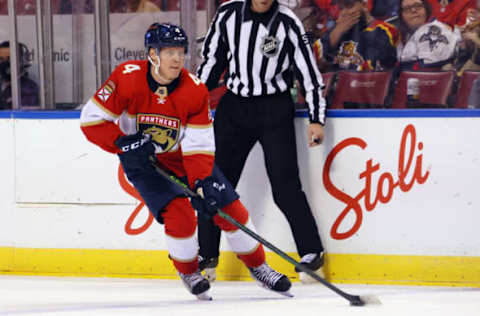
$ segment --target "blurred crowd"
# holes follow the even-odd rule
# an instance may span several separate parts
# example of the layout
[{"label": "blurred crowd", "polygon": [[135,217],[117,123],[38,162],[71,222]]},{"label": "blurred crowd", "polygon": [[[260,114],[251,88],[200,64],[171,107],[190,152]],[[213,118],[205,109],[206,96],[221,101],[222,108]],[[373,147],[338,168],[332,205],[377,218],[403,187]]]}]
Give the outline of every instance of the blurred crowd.
[{"label": "blurred crowd", "polygon": [[[175,11],[180,9],[180,0],[110,0],[110,9],[111,13],[151,12],[162,11]],[[76,9],[83,13],[93,13],[94,9],[94,0],[50,0],[52,11],[55,14],[71,14]],[[36,11],[36,0],[16,0],[16,10],[18,15],[34,15]],[[0,0],[0,15],[8,14],[7,0]],[[197,0],[197,10],[205,10],[206,4],[206,0]]]},{"label": "blurred crowd", "polygon": [[[314,55],[321,73],[334,73],[332,87],[335,87],[336,75],[340,71],[369,72],[392,72],[392,88],[402,71],[450,71],[456,73],[448,106],[455,106],[456,92],[464,72],[480,71],[480,0],[277,0],[282,4],[290,7],[302,22],[311,42]],[[110,13],[172,11],[179,10],[179,0],[110,0]],[[51,0],[53,14],[70,14],[74,12],[93,13],[93,0]],[[17,0],[16,9],[18,15],[35,14],[35,0]],[[7,0],[0,0],[0,14],[8,14]],[[207,0],[197,0],[197,10],[205,10]],[[470,85],[473,90],[480,90],[480,79]],[[230,0],[215,0],[217,5]],[[384,105],[388,107],[389,97]]]},{"label": "blurred crowd", "polygon": [[[302,2],[301,7],[292,8],[302,20],[312,40],[314,53],[320,70],[324,73],[337,72],[342,70],[362,72],[378,72],[387,71],[392,72],[390,94],[386,99],[384,106],[389,107],[401,71],[421,71],[436,72],[449,71],[455,73],[451,91],[446,106],[456,106],[457,92],[464,72],[480,71],[480,0],[313,0]],[[480,86],[480,79],[469,84],[473,94],[478,93]],[[480,107],[478,96],[469,102],[470,107]],[[468,77],[475,79],[475,75]]]}]

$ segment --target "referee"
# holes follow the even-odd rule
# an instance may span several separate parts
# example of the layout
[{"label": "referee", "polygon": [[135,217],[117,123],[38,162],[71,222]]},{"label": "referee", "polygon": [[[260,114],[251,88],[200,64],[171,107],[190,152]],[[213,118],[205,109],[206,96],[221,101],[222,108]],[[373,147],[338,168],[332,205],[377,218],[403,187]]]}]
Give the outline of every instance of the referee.
[{"label": "referee", "polygon": [[[292,11],[275,0],[231,0],[220,6],[206,36],[203,49],[204,62],[198,68],[198,76],[210,90],[216,87],[223,72],[227,70],[226,79],[227,91],[218,104],[214,122],[216,149],[216,163],[231,183],[236,187],[248,155],[258,140],[263,148],[267,173],[272,187],[274,201],[286,217],[291,229],[301,261],[311,269],[321,273],[323,265],[323,248],[315,221],[300,182],[297,160],[294,119],[295,107],[289,92],[295,75],[304,89],[309,110],[308,142],[310,147],[320,144],[324,136],[323,130],[326,104],[322,94],[323,82],[314,60],[309,41],[302,24]],[[215,268],[218,262],[220,237],[220,230],[210,221],[199,219],[199,238],[201,265],[206,268],[207,278],[215,279]],[[302,272],[299,277],[306,282],[310,281]]]}]

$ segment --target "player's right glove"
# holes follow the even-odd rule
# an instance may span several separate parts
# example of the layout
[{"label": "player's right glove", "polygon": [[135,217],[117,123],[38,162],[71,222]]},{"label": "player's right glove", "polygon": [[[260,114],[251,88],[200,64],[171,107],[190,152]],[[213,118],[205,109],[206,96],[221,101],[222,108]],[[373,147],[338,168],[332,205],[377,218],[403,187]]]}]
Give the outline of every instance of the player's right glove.
[{"label": "player's right glove", "polygon": [[218,206],[219,202],[221,199],[221,193],[225,188],[225,184],[217,182],[211,177],[207,177],[202,180],[197,180],[195,183],[195,190],[200,197],[192,199],[192,203],[196,208],[204,217],[211,218],[217,214]]},{"label": "player's right glove", "polygon": [[128,177],[136,175],[145,169],[151,167],[150,157],[154,157],[155,152],[155,148],[151,140],[151,134],[144,134],[141,132],[137,132],[136,134],[121,136],[115,141],[115,145],[121,150],[119,157],[123,168]]}]

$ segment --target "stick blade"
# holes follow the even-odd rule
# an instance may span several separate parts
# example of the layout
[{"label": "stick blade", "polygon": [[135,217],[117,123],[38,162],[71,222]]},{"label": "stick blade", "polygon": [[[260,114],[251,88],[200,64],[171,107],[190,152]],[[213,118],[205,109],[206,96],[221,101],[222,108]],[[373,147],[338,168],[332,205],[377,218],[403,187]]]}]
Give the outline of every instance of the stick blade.
[{"label": "stick blade", "polygon": [[359,295],[361,296],[356,296],[355,299],[350,301],[350,305],[355,306],[375,305],[381,305],[381,301],[379,299],[376,295]]}]

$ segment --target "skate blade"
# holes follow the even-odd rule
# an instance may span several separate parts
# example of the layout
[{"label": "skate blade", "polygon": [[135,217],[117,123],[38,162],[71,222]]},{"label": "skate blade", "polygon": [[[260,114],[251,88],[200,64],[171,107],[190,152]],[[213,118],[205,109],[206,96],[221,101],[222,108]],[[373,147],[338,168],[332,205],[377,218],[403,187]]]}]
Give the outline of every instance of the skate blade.
[{"label": "skate blade", "polygon": [[295,296],[288,291],[282,292],[273,290],[266,287],[262,287],[264,286],[261,287],[271,292],[281,295],[285,297],[292,298]]},{"label": "skate blade", "polygon": [[282,292],[273,291],[272,289],[272,292],[274,292],[286,297],[291,298],[292,298],[294,297],[295,296],[288,291]]},{"label": "skate blade", "polygon": [[276,293],[289,298],[293,298],[295,296],[292,294],[288,291],[280,292],[282,291],[276,291],[265,286],[264,284],[257,281],[255,282],[260,285],[260,287],[270,292]]},{"label": "skate blade", "polygon": [[207,301],[212,301],[213,299],[208,293],[208,291],[206,291],[197,295],[196,296],[198,300]]}]

